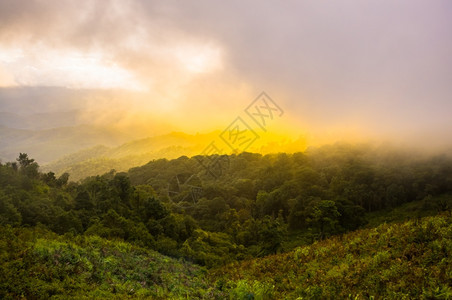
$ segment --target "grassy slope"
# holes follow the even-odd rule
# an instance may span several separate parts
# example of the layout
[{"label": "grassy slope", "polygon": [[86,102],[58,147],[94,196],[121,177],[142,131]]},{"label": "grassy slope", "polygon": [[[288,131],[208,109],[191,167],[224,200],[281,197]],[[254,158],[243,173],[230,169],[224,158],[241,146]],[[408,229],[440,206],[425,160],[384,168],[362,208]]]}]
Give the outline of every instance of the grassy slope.
[{"label": "grassy slope", "polygon": [[167,257],[153,251],[133,246],[121,241],[109,241],[95,236],[87,237],[81,236],[77,237],[59,236],[38,228],[32,229],[15,229],[0,227],[0,299],[18,299],[22,297],[29,299],[115,299],[132,298],[175,299],[212,298],[213,294],[206,283],[204,270],[197,266]]},{"label": "grassy slope", "polygon": [[129,298],[176,299],[282,299],[326,299],[330,298],[377,299],[452,299],[452,217],[449,211],[442,215],[407,221],[403,223],[383,224],[375,228],[359,230],[302,247],[288,253],[235,263],[210,271],[207,279],[204,270],[192,264],[166,257],[158,253],[119,241],[112,241],[92,236],[58,236],[38,227],[33,229],[16,229],[0,227],[0,298],[13,299],[24,297],[28,299],[75,299],[92,298],[115,299]]},{"label": "grassy slope", "polygon": [[450,212],[444,215],[409,221],[397,224],[384,224],[372,229],[366,229],[335,237],[303,247],[289,253],[236,263],[211,271],[210,278],[233,299],[248,299],[253,296],[257,299],[332,299],[350,298],[355,299],[368,299],[372,297],[376,299],[452,299],[452,218]]},{"label": "grassy slope", "polygon": [[[444,194],[444,195],[432,197],[430,196],[422,200],[418,200],[406,203],[396,207],[369,213],[366,213],[367,224],[363,228],[374,228],[384,223],[401,223],[413,219],[436,215],[440,212],[444,210],[444,207],[452,208],[452,195]],[[312,243],[312,234],[307,230],[297,230],[289,232],[288,238],[283,242],[283,252],[287,252],[296,248],[296,247],[308,245]]]}]

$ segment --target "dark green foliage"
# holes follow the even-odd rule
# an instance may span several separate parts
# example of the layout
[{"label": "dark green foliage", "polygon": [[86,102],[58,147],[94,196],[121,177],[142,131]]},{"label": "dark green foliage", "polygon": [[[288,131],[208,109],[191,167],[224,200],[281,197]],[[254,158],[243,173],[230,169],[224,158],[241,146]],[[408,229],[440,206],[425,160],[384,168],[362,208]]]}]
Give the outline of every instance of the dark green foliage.
[{"label": "dark green foliage", "polygon": [[142,207],[144,216],[143,216],[145,220],[153,219],[156,220],[160,220],[168,216],[169,212],[167,208],[159,201],[154,197],[148,197],[150,198],[146,198],[143,202],[143,206]]},{"label": "dark green foliage", "polygon": [[340,214],[338,210],[334,201],[328,200],[322,200],[318,199],[310,204],[313,205],[312,210],[307,220],[307,224],[309,225],[318,232],[321,239],[323,239],[327,234],[331,235],[332,234],[337,233]]},{"label": "dark green foliage", "polygon": [[[5,231],[5,236],[14,232],[20,236],[17,246],[28,257],[30,245],[20,243],[21,238],[30,241],[33,230],[20,232],[20,227],[32,227],[41,232],[51,245],[55,241],[71,245],[72,239],[105,240],[158,251],[171,257],[184,259],[212,268],[236,261],[286,252],[298,246],[311,244],[367,226],[372,227],[385,222],[400,221],[448,212],[452,206],[452,160],[446,157],[408,159],[395,153],[382,155],[365,148],[337,146],[315,149],[305,153],[268,155],[245,153],[228,156],[228,167],[223,169],[220,177],[213,177],[193,158],[182,157],[175,160],[157,160],[125,173],[117,173],[113,170],[101,176],[88,177],[77,183],[68,182],[68,173],[57,178],[52,172],[39,174],[37,162],[22,153],[16,163],[0,164],[0,226],[14,226]],[[226,279],[216,284],[229,291],[229,295],[220,293],[221,297],[240,298],[278,298],[281,294],[271,286],[288,285],[282,275],[273,282],[257,279],[250,281],[237,281],[226,287]],[[70,295],[66,289],[76,289],[83,284],[70,276],[83,274],[75,267],[67,272],[67,279],[60,278],[54,273],[45,273],[40,266],[34,275],[42,273],[50,285],[40,290],[46,283],[30,281],[25,288],[47,296],[53,294]],[[104,269],[108,266],[94,262],[88,284],[100,284],[99,293],[91,296],[103,297],[117,290],[109,290],[104,285],[112,284]],[[320,298],[338,294],[338,287],[325,287],[317,280],[295,295],[310,298]],[[23,275],[41,261],[32,255],[30,262],[22,261],[17,265],[7,266],[20,271],[15,274],[7,273],[13,279]],[[420,292],[427,297],[442,297],[448,293],[448,285],[441,280],[441,285],[430,285]],[[189,178],[197,178],[185,186],[197,188],[200,193],[195,195],[189,187],[178,194],[173,178],[183,182]],[[434,240],[423,232],[413,238],[416,243],[429,243]],[[158,297],[171,296],[171,291],[163,289],[148,294]],[[360,244],[349,251],[371,251]],[[361,280],[359,272],[354,274],[353,282]],[[314,262],[310,262],[313,274],[318,271]],[[365,284],[375,284],[375,278]],[[1,292],[9,293],[4,285]],[[58,237],[47,230],[66,237]],[[350,297],[356,297],[352,288]],[[90,295],[85,288],[84,294]]]},{"label": "dark green foliage", "polygon": [[22,217],[20,213],[14,205],[11,196],[4,195],[1,190],[0,192],[0,225],[20,225],[22,220]]},{"label": "dark green foliage", "polygon": [[[449,202],[437,197],[452,192],[452,161],[446,157],[406,159],[398,154],[390,153],[376,160],[377,153],[367,148],[340,146],[324,147],[306,153],[265,155],[246,153],[229,156],[229,167],[222,170],[220,177],[214,178],[205,172],[196,159],[184,157],[174,160],[157,160],[125,173],[110,172],[100,176],[86,178],[79,183],[68,183],[68,173],[57,178],[51,171],[45,174],[33,173],[38,164],[26,154],[20,153],[17,163],[9,163],[0,166],[0,223],[5,224],[34,226],[41,223],[60,235],[69,232],[76,234],[89,233],[108,238],[118,238],[155,249],[172,256],[183,256],[209,266],[230,260],[253,256],[259,256],[290,250],[293,245],[307,243],[359,228],[366,223],[366,214],[372,215],[380,211],[394,208],[411,201],[424,199],[426,211],[437,212],[449,209]],[[195,255],[189,255],[184,243],[192,240],[197,229],[210,233],[222,233],[236,251],[227,251],[223,259],[201,259]],[[183,181],[192,176],[197,179],[193,182],[202,189],[200,197],[181,201],[169,198],[168,193],[173,177]],[[286,239],[287,235],[299,238],[298,242]]]},{"label": "dark green foliage", "polygon": [[259,236],[261,243],[261,249],[258,256],[263,256],[271,254],[275,254],[281,250],[283,242],[285,238],[287,233],[281,216],[275,220],[267,216],[262,221],[259,227]]}]

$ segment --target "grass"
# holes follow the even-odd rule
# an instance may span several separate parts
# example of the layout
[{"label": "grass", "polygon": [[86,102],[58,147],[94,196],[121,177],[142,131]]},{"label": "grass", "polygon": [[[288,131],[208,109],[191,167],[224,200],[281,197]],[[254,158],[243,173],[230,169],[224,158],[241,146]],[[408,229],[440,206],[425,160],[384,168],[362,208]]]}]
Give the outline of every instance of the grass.
[{"label": "grass", "polygon": [[263,258],[234,263],[211,271],[208,277],[216,286],[232,299],[452,299],[452,221],[451,212],[445,214],[401,223],[383,224],[375,228],[358,230],[341,236],[337,236],[302,247],[288,253],[270,256]]},{"label": "grass", "polygon": [[209,285],[205,279],[205,270],[199,266],[164,256],[154,251],[134,246],[128,243],[118,240],[108,240],[95,236],[58,236],[40,228],[28,229],[24,228],[18,229],[3,227],[1,231],[0,251],[0,299],[120,299],[127,298],[142,299],[146,298],[159,299],[208,299],[215,296],[215,292]]}]

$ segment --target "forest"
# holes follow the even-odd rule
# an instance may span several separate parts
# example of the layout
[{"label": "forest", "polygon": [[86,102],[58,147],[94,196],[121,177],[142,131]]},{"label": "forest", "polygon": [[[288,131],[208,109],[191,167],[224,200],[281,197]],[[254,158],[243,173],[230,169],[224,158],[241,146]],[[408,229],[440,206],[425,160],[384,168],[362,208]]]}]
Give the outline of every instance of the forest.
[{"label": "forest", "polygon": [[[322,299],[338,295],[355,299],[386,296],[392,299],[422,295],[445,300],[452,297],[452,279],[450,254],[452,250],[452,232],[449,224],[452,204],[452,159],[446,155],[409,155],[405,152],[360,145],[335,144],[292,154],[283,153],[266,155],[245,152],[226,156],[201,156],[154,160],[142,166],[118,173],[114,171],[72,182],[69,174],[41,173],[38,162],[21,152],[16,161],[0,163],[0,227],[2,234],[0,245],[1,273],[0,297],[8,299],[21,298],[76,297],[77,293],[91,297],[106,297],[117,293],[126,297],[183,298],[279,299],[283,298]],[[381,273],[378,278],[368,276],[369,264]],[[390,281],[398,276],[407,282],[391,287]],[[405,264],[405,270],[391,270],[398,263]],[[145,260],[155,265],[154,272],[149,271]],[[179,279],[171,277],[171,273],[178,273]]]}]

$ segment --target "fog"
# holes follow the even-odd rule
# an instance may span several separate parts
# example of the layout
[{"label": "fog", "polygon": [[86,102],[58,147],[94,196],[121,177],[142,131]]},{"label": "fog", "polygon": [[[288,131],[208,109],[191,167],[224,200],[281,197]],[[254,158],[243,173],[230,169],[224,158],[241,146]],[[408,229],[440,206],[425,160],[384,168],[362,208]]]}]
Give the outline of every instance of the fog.
[{"label": "fog", "polygon": [[[0,4],[0,111],[22,115],[55,112],[74,112],[73,124],[95,123],[127,131],[140,136],[150,136],[176,130],[194,133],[225,129],[264,90],[284,109],[284,116],[273,124],[270,130],[288,133],[295,138],[303,134],[312,144],[329,143],[339,140],[388,142],[400,145],[430,149],[447,149],[451,146],[452,76],[452,38],[450,34],[452,7],[450,1],[343,1],[339,2],[321,1],[265,1],[215,3],[208,1],[186,2],[128,1],[6,1]],[[56,122],[52,126],[69,125]]]}]

